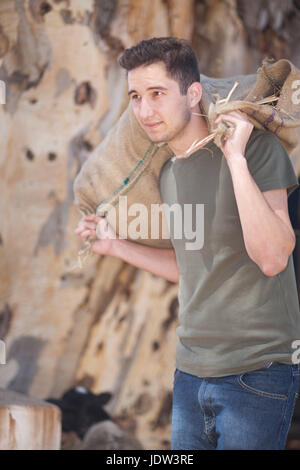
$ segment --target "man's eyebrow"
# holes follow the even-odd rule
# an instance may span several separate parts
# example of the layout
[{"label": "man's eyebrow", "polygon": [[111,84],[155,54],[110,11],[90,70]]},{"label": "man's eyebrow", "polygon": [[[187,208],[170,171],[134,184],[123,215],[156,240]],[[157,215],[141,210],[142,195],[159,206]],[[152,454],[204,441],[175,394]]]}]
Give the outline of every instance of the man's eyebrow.
[{"label": "man's eyebrow", "polygon": [[[167,90],[167,88],[162,86],[151,86],[153,87],[148,87],[147,90],[154,90],[152,89],[158,90],[156,89],[163,90]],[[137,93],[137,91],[135,90],[131,90],[128,92],[128,96],[129,96],[133,93]]]}]

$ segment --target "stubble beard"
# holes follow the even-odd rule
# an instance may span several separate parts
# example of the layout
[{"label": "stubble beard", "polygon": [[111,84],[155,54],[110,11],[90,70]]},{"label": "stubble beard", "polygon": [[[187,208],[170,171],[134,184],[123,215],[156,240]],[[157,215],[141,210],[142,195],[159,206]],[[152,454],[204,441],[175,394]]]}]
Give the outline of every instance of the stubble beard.
[{"label": "stubble beard", "polygon": [[174,129],[167,130],[165,134],[157,136],[158,137],[152,136],[147,133],[151,141],[155,143],[170,143],[176,139],[176,140],[180,139],[181,135],[183,135],[186,127],[189,123],[191,119],[192,114],[189,108],[185,108],[182,112],[182,116],[180,120],[177,124]]}]

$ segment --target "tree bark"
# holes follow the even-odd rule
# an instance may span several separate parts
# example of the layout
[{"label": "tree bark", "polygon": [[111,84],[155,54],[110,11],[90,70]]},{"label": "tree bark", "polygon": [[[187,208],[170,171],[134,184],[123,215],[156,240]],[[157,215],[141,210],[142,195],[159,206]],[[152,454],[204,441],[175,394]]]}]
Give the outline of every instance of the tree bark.
[{"label": "tree bark", "polygon": [[[197,53],[202,74],[220,76],[242,73],[253,73],[266,55],[290,58],[299,67],[299,5],[297,1],[277,2],[275,10],[266,2],[227,1],[165,0],[88,0],[84,2],[52,0],[2,0],[0,8],[0,78],[6,85],[6,103],[0,110],[1,148],[0,159],[0,337],[6,341],[7,365],[1,365],[0,387],[41,398],[58,397],[67,389],[79,383],[96,392],[111,391],[114,396],[107,409],[149,449],[168,448],[178,305],[177,286],[110,257],[94,256],[80,273],[69,273],[68,269],[76,259],[79,243],[73,232],[80,217],[73,204],[72,184],[76,175],[92,148],[101,141],[127,105],[127,89],[126,76],[117,64],[117,58],[124,49],[145,38],[173,35],[191,40]],[[294,157],[297,163],[300,159],[299,152]]]}]

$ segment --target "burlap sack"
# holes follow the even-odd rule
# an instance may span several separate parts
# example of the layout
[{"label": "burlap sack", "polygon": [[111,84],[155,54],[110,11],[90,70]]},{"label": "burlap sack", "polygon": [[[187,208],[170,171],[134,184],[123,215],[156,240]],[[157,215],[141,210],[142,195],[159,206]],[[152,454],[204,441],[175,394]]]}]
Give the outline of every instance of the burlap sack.
[{"label": "burlap sack", "polygon": [[[159,146],[152,144],[138,123],[129,104],[129,106],[102,142],[92,153],[82,167],[74,182],[75,205],[83,216],[92,213],[105,216],[118,235],[147,245],[159,247],[171,247],[166,220],[162,213],[160,222],[151,216],[151,204],[162,205],[158,185],[158,176],[164,162],[173,155],[167,145]],[[262,65],[256,74],[217,79],[201,75],[203,94],[200,105],[201,113],[206,115],[210,131],[214,131],[213,120],[219,112],[227,112],[233,110],[240,110],[246,113],[255,127],[273,132],[282,142],[289,154],[300,142],[300,111],[295,88],[300,77],[300,71],[287,60],[282,59],[274,63]],[[130,231],[125,233],[132,223],[137,224],[138,219],[144,230],[148,223],[147,238],[132,238]],[[120,196],[126,196],[128,211],[138,209],[136,214],[119,210]],[[279,99],[268,104],[254,104],[260,100],[264,99],[274,94]],[[158,237],[151,238],[151,228]],[[138,207],[133,204],[144,205]],[[232,90],[237,81],[237,86]],[[161,225],[159,231],[157,225]]]},{"label": "burlap sack", "polygon": [[[161,200],[157,182],[160,170],[164,162],[173,154],[167,145],[159,146],[152,143],[137,122],[130,104],[116,124],[101,143],[92,153],[82,167],[74,182],[75,204],[83,215],[94,213],[105,216],[108,221],[116,231],[116,235],[150,245],[164,247],[170,247],[169,233],[166,221],[162,211],[159,218],[151,216],[151,203],[153,208],[161,205]],[[141,221],[142,228],[137,232],[148,226],[145,240],[140,237],[136,239],[131,236],[130,228],[139,217]],[[152,239],[150,230],[155,231],[154,225],[156,225],[157,238]],[[122,210],[125,206],[125,200],[128,210]]]},{"label": "burlap sack", "polygon": [[[300,111],[299,94],[297,90],[300,86],[300,71],[289,61],[285,59],[272,63],[265,63],[258,69],[257,74],[245,76],[238,76],[225,79],[214,79],[202,76],[203,93],[201,104],[202,112],[210,117],[208,121],[210,130],[214,129],[213,123],[218,114],[238,110],[247,114],[248,118],[256,128],[273,132],[281,141],[289,154],[300,143]],[[273,96],[275,100],[266,105],[257,103]],[[238,84],[227,102],[224,101],[236,83]],[[221,99],[219,104],[217,94]]]}]

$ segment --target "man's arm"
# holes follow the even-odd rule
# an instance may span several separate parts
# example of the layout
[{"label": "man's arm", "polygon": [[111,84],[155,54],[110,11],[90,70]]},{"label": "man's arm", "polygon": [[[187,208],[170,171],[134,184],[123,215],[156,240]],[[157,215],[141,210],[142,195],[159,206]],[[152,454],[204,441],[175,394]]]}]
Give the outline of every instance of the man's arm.
[{"label": "man's arm", "polygon": [[233,184],[243,232],[245,246],[249,256],[260,268],[266,276],[274,276],[286,268],[289,258],[295,246],[295,236],[289,220],[286,189],[273,190],[262,193],[259,189],[249,172],[246,160],[243,162],[236,162],[230,165]]},{"label": "man's arm", "polygon": [[178,283],[179,275],[177,263],[174,249],[166,249],[147,246],[136,243],[129,240],[116,237],[112,229],[104,219],[95,215],[92,215],[81,220],[75,232],[85,242],[89,237],[96,238],[96,225],[100,223],[97,232],[102,237],[92,242],[92,251],[96,253],[109,255],[117,257],[137,267],[174,283]]},{"label": "man's arm", "polygon": [[289,257],[295,246],[295,238],[288,214],[287,194],[286,189],[271,190],[262,193],[250,173],[245,155],[245,148],[253,128],[252,124],[239,113],[229,113],[228,115],[224,115],[215,122],[221,119],[232,121],[236,126],[233,136],[227,140],[222,150],[227,161],[231,174],[235,196],[238,208],[246,250],[249,256],[259,267],[266,276],[274,276],[286,268]]},{"label": "man's arm", "polygon": [[120,239],[115,239],[112,248],[111,255],[115,256],[141,269],[143,269],[153,274],[175,283],[178,283],[179,276],[176,258],[174,249],[167,249],[151,247],[132,242],[128,240]]}]

